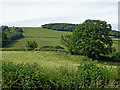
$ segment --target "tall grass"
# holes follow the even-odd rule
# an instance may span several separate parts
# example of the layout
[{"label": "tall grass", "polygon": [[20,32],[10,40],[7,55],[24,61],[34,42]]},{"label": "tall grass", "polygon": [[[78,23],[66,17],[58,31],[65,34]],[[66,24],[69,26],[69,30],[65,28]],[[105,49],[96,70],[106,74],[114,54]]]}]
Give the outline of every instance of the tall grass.
[{"label": "tall grass", "polygon": [[106,68],[99,67],[93,62],[85,62],[84,64],[80,64],[77,69],[68,65],[62,65],[58,67],[51,67],[51,68],[40,66],[42,65],[34,64],[14,64],[11,62],[3,62],[2,67],[3,68],[2,73],[2,84],[3,88],[7,88],[11,89],[16,88],[24,88],[24,89],[28,88],[32,88],[49,89],[72,89],[89,88],[114,88],[118,87],[118,86],[120,79],[117,77],[112,77],[114,76],[110,73],[117,72],[112,70],[118,70],[117,68],[115,69],[111,69],[111,71]]}]

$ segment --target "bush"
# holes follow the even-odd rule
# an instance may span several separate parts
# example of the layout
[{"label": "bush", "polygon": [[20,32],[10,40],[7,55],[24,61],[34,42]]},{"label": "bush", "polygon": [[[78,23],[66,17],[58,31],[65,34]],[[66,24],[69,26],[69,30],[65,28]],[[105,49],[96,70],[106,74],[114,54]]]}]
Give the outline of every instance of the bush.
[{"label": "bush", "polygon": [[65,49],[59,45],[55,45],[57,46],[44,46],[40,48],[41,50],[41,48],[54,49]]},{"label": "bush", "polygon": [[111,73],[115,72],[114,69],[111,71],[112,69],[108,71],[106,68],[102,68],[97,66],[94,62],[85,62],[85,64],[81,65],[78,66],[78,69],[76,73],[76,69],[74,69],[69,67],[63,66],[65,65],[54,68],[48,68],[39,66],[41,65],[33,64],[14,64],[11,62],[2,62],[2,89],[7,88],[12,90],[14,88],[26,89],[29,88],[39,88],[43,90],[51,90],[66,89],[71,90],[69,89],[77,90],[81,88],[104,88],[109,84],[110,86],[115,84],[118,85],[119,85],[119,79],[116,79],[116,82],[111,83],[110,80],[112,77],[114,81],[114,79],[109,72],[113,72]]},{"label": "bush", "polygon": [[48,81],[44,79],[48,79],[46,77],[42,75],[42,72],[41,74],[38,68],[38,65],[36,64],[31,64],[33,65],[29,64],[25,65],[26,64],[20,64],[16,65],[11,62],[7,63],[3,62],[2,67],[2,82],[3,88],[12,88],[10,89],[15,88],[34,88],[38,87],[36,88],[41,88],[42,86],[45,87],[44,84]]},{"label": "bush", "polygon": [[112,54],[112,59],[115,61],[120,62],[120,52],[117,52]]},{"label": "bush", "polygon": [[104,69],[97,66],[94,62],[90,62],[89,60],[89,62],[87,61],[84,65],[80,65],[78,66],[77,77],[77,83],[79,86],[79,88],[99,88],[97,87],[102,88],[104,88],[105,85],[107,85],[110,79],[110,77],[107,70]]},{"label": "bush", "polygon": [[21,49],[13,48],[1,48],[0,50],[5,51],[26,51],[28,49],[20,48]]},{"label": "bush", "polygon": [[37,43],[34,41],[28,41],[26,46],[28,50],[33,50],[38,47]]},{"label": "bush", "polygon": [[58,45],[56,45],[55,48],[58,49],[64,49],[64,48]]},{"label": "bush", "polygon": [[54,46],[44,46],[40,48],[40,50],[47,51],[64,51],[66,50],[62,47],[58,45]]}]

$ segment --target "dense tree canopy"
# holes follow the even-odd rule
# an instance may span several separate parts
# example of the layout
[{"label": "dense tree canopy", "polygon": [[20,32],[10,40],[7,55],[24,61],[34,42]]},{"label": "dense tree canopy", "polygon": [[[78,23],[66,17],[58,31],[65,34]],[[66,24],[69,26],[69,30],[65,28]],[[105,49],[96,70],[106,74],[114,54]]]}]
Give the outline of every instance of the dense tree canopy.
[{"label": "dense tree canopy", "polygon": [[67,37],[66,38],[62,36],[62,43],[67,47],[71,54],[82,54],[95,59],[96,58],[101,54],[108,54],[112,52],[112,41],[110,37],[109,38],[109,33],[111,30],[111,25],[104,21],[98,20],[86,20],[86,21],[79,25],[77,27],[73,32],[73,34],[71,36]]},{"label": "dense tree canopy", "polygon": [[38,47],[37,43],[34,41],[27,41],[27,45],[26,46],[28,50],[33,50]]},{"label": "dense tree canopy", "polygon": [[1,36],[0,38],[2,38],[2,43],[2,47],[4,47],[9,44],[16,40],[24,37],[23,34],[22,36],[23,30],[22,29],[17,27],[15,28],[16,27],[11,28],[7,26],[1,26],[0,29],[1,34],[2,32],[2,37]]},{"label": "dense tree canopy", "polygon": [[6,34],[3,32],[2,33],[2,46],[6,46],[8,41],[7,39],[8,39]]},{"label": "dense tree canopy", "polygon": [[60,31],[71,31],[71,32],[76,28],[76,24],[72,24],[64,23],[50,23],[52,24],[48,24],[42,25],[42,28],[50,29]]}]

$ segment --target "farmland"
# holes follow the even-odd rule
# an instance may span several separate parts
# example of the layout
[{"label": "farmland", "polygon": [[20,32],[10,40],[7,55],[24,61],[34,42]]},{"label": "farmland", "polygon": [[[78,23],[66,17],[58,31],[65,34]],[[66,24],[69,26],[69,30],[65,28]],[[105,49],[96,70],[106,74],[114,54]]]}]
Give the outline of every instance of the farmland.
[{"label": "farmland", "polygon": [[[27,41],[36,41],[38,44],[38,49],[43,46],[50,46],[61,45],[61,35],[68,35],[72,34],[72,32],[60,31],[56,31],[48,29],[41,28],[39,27],[40,28],[25,27],[19,27],[22,28],[24,32],[23,34],[25,38],[20,39],[16,41],[12,44],[7,47],[8,48],[16,48],[21,49],[21,48],[23,49],[24,48],[25,50],[26,46]],[[120,39],[118,38],[112,38],[113,42],[113,48],[114,46],[117,51],[120,49],[117,47],[120,47]]]},{"label": "farmland", "polygon": [[[68,53],[63,52],[59,51],[2,51],[3,71],[3,82],[3,88],[13,88],[18,86],[20,88],[38,88],[45,89],[46,86],[48,90],[49,89],[53,88],[54,89],[63,88],[67,88],[71,89],[71,88],[75,89],[80,88],[90,88],[97,87],[101,88],[118,87],[119,77],[119,71],[118,62],[104,61],[104,60],[100,62],[96,60],[94,61],[96,62],[91,61],[91,59],[86,56],[78,55],[71,55]],[[60,40],[61,42],[61,35],[69,35],[73,33],[69,32],[61,31],[56,31],[48,29],[39,28],[25,27],[21,27],[24,32],[23,31],[24,38],[18,40],[13,43],[6,48],[21,49],[26,48],[26,45],[27,41],[33,41],[37,42],[38,46],[38,49],[43,46],[50,46],[61,45]],[[120,43],[118,43],[119,39],[115,38],[112,38],[113,42],[114,42],[113,47],[117,48],[116,49],[118,53],[119,52],[119,48],[118,47]],[[90,66],[90,70],[93,74],[93,75],[89,73],[89,66]],[[99,78],[94,78],[94,74],[98,77]],[[84,77],[83,81],[80,79]],[[90,82],[88,78],[92,79],[91,80]],[[88,71],[84,71],[84,70],[88,70]],[[78,71],[81,70],[81,72]]]},{"label": "farmland", "polygon": [[56,31],[51,30],[47,29],[39,28],[34,28],[24,27],[20,27],[23,29],[24,33],[23,34],[25,38],[21,39],[17,41],[14,41],[16,42],[8,47],[9,48],[26,48],[26,45],[27,41],[32,41],[33,40],[37,42],[38,44],[38,48],[43,47],[41,46],[45,46],[54,45],[52,46],[59,45],[60,44],[61,36],[62,35],[68,35],[72,33],[70,32]]}]

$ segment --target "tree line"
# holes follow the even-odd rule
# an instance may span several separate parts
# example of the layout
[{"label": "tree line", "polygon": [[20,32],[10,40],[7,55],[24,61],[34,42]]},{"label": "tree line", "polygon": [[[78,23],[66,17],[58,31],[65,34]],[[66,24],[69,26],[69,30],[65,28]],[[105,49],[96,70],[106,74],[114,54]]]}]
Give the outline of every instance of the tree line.
[{"label": "tree line", "polygon": [[72,32],[76,27],[76,24],[72,24],[64,23],[50,23],[52,24],[48,24],[42,25],[42,28],[50,29],[60,31],[68,31]]},{"label": "tree line", "polygon": [[111,32],[110,30],[109,36],[113,36],[119,38],[120,38],[120,31],[112,30]]},{"label": "tree line", "polygon": [[12,28],[11,28],[7,26],[1,26],[0,29],[1,27],[0,32],[2,34],[0,38],[2,38],[1,41],[1,47],[4,47],[8,45],[16,40],[24,37],[22,33],[23,33],[23,30],[20,28],[12,26],[14,27]]},{"label": "tree line", "polygon": [[[63,23],[52,23],[48,24],[42,25],[42,28],[50,29],[60,31],[68,31],[73,32],[73,31],[78,25],[79,24],[75,24]],[[120,31],[112,30],[109,32],[109,36],[118,37],[120,38]]]}]

